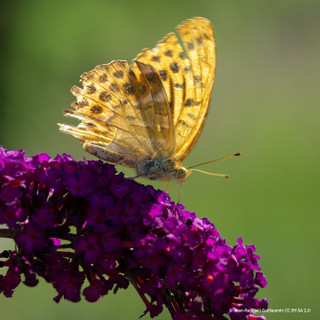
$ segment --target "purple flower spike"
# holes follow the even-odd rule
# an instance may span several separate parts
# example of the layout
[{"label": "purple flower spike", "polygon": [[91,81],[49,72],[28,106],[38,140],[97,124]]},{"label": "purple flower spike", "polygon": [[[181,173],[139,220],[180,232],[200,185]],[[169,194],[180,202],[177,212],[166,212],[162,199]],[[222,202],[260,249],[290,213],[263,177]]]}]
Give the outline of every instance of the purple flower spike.
[{"label": "purple flower spike", "polygon": [[57,290],[56,303],[63,298],[77,303],[83,295],[87,301],[94,302],[110,292],[133,285],[147,307],[143,315],[148,313],[152,318],[160,314],[166,306],[174,319],[211,319],[256,320],[265,318],[253,314],[254,309],[267,309],[267,299],[259,300],[255,298],[258,288],[266,286],[266,281],[258,263],[259,258],[253,245],[244,246],[241,237],[233,248],[228,246],[215,227],[207,218],[200,219],[193,213],[186,211],[182,205],[173,203],[167,194],[150,186],[144,186],[117,173],[112,165],[98,161],[76,162],[69,155],[57,156],[54,160],[44,153],[28,158],[23,150],[10,151],[0,148],[0,223],[6,228],[0,229],[0,236],[15,239],[17,251],[6,250],[0,253],[0,267],[7,268],[6,274],[0,277],[0,292],[10,298],[16,287],[22,282],[29,286],[36,286],[41,276]]}]

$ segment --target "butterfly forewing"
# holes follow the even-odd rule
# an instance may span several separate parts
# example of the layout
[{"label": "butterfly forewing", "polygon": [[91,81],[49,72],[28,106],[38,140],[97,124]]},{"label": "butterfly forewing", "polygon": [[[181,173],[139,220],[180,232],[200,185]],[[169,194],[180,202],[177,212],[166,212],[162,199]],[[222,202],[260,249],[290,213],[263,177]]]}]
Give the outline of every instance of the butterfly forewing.
[{"label": "butterfly forewing", "polygon": [[207,19],[201,18],[193,18],[178,26],[177,30],[182,41],[182,47],[176,35],[171,33],[158,43],[154,49],[145,49],[138,55],[136,59],[146,64],[150,64],[156,69],[160,76],[168,98],[171,107],[174,120],[175,130],[175,141],[176,145],[175,152],[173,156],[173,160],[183,160],[191,150],[201,133],[208,110],[210,97],[214,78],[216,60],[214,34],[211,24]]},{"label": "butterfly forewing", "polygon": [[214,36],[213,30],[210,22],[203,18],[194,18],[186,22],[177,28],[182,40],[187,53],[188,58],[190,65],[190,70],[186,75],[193,78],[193,91],[186,91],[184,106],[181,111],[179,118],[176,125],[176,144],[175,159],[183,160],[189,154],[200,135],[206,118],[209,106],[209,101],[212,89],[214,79],[216,60]]},{"label": "butterfly forewing", "polygon": [[131,81],[136,93],[139,102],[138,107],[148,132],[150,142],[153,147],[154,153],[152,157],[160,156],[163,158],[169,158],[174,153],[175,147],[175,139],[172,115],[166,93],[163,86],[158,73],[156,71],[151,65],[147,65],[138,61],[134,61],[131,67]]},{"label": "butterfly forewing", "polygon": [[185,78],[184,70],[190,68],[184,51],[177,37],[174,33],[170,33],[165,38],[160,41],[154,49],[146,49],[136,57],[136,59],[146,64],[150,64],[156,69],[159,74],[169,101],[175,125],[176,125],[180,113],[183,106],[184,96],[187,89],[192,89],[192,83]]}]

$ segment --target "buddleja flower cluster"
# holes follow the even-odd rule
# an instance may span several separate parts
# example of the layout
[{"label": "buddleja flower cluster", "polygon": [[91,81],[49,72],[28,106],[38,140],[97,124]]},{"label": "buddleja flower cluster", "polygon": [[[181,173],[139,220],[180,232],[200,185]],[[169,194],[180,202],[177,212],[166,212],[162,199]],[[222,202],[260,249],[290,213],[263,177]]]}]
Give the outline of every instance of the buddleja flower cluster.
[{"label": "buddleja flower cluster", "polygon": [[225,319],[226,314],[232,319],[265,319],[250,313],[250,309],[267,309],[267,299],[259,300],[255,298],[259,287],[265,287],[266,282],[257,262],[254,245],[244,246],[240,238],[234,247],[228,246],[213,224],[206,218],[200,219],[193,213],[186,211],[182,205],[173,203],[166,193],[125,178],[122,174],[117,174],[113,166],[99,161],[76,162],[69,155],[57,156],[54,160],[44,153],[28,158],[23,150],[10,151],[0,148],[0,225],[0,237],[13,238],[17,250],[5,250],[0,255],[0,267],[7,272],[0,276],[0,293],[11,298],[15,289],[21,282],[32,287],[37,285],[40,276],[56,289],[57,295],[54,299],[57,303],[63,298],[77,303],[83,295],[87,301],[94,302],[111,291],[115,293],[121,288],[127,288],[131,283],[138,292],[146,306],[145,312],[154,317],[161,313],[165,305],[174,319]]}]

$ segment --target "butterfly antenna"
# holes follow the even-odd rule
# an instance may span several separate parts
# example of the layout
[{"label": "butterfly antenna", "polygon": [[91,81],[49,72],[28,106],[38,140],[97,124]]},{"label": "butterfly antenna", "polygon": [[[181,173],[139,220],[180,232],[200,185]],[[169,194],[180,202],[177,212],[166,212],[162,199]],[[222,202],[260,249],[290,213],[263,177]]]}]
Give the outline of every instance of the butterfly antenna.
[{"label": "butterfly antenna", "polygon": [[210,175],[214,176],[218,176],[226,178],[229,178],[229,175],[225,174],[220,174],[212,173],[197,169],[192,169],[190,170],[195,171]]},{"label": "butterfly antenna", "polygon": [[197,169],[192,169],[199,166],[216,162],[233,157],[237,156],[241,156],[242,155],[239,151],[239,153],[237,153],[230,155],[217,159],[205,162],[189,167],[188,169],[191,169],[193,171],[197,171],[206,174],[214,176],[218,176],[222,177],[227,178],[230,176],[225,174],[220,174],[212,173]]},{"label": "butterfly antenna", "polygon": [[240,152],[238,153],[237,153],[230,155],[217,159],[205,162],[195,165],[194,165],[190,167],[187,168],[190,169],[203,165],[212,163],[220,161],[226,159],[237,156],[241,156],[243,154]]}]

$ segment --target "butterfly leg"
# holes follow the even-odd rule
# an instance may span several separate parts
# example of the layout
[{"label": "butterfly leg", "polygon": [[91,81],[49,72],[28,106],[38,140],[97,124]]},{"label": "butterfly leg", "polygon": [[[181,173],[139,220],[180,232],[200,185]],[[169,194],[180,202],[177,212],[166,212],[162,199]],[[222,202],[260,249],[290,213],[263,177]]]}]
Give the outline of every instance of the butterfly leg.
[{"label": "butterfly leg", "polygon": [[141,175],[139,169],[138,163],[138,159],[136,157],[136,165],[135,169],[136,171],[136,175],[131,177],[128,177],[128,179],[135,179],[141,177]]},{"label": "butterfly leg", "polygon": [[164,189],[164,191],[166,191],[171,181],[168,181]]},{"label": "butterfly leg", "polygon": [[114,164],[114,166],[123,165],[124,162],[130,158],[128,157],[124,157],[123,159],[118,162]]},{"label": "butterfly leg", "polygon": [[182,183],[180,183],[179,196],[178,202],[180,203],[181,199],[182,191]]}]

